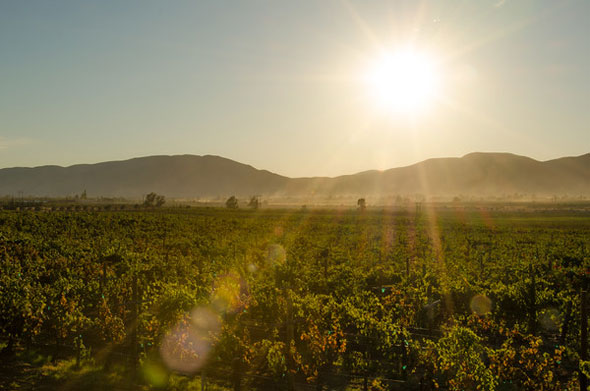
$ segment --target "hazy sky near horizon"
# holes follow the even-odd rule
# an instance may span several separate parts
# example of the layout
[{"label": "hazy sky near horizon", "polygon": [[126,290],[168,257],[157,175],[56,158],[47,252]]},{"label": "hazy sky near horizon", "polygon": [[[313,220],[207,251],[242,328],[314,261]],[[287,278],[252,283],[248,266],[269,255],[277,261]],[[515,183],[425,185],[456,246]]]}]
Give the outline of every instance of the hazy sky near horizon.
[{"label": "hazy sky near horizon", "polygon": [[[590,153],[590,1],[499,0],[463,1],[229,1],[38,1],[5,1],[0,3],[0,166],[69,165],[160,154],[216,154],[288,176],[337,175],[407,165],[430,157],[457,156],[476,151],[512,152],[541,160]],[[364,80],[368,68],[382,52],[409,45],[435,59],[440,86],[440,97],[418,113],[391,113],[378,108]]]}]

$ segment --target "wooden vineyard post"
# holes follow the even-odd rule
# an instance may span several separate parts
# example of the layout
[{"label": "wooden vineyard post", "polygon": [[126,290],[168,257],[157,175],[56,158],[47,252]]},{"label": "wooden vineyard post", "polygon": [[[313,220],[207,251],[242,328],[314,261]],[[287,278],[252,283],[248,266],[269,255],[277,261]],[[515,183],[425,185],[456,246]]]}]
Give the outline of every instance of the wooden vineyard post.
[{"label": "wooden vineyard post", "polygon": [[[580,310],[581,314],[580,325],[580,361],[587,361],[588,339],[588,325],[586,295],[587,295],[586,290],[582,290],[580,296]],[[586,391],[588,386],[588,380],[584,373],[580,369],[579,374],[580,391]]]},{"label": "wooden vineyard post", "polygon": [[139,323],[138,308],[139,297],[138,290],[138,277],[136,272],[133,280],[132,293],[132,304],[131,309],[132,313],[131,338],[131,378],[133,382],[137,382],[138,378],[137,366],[139,361],[138,340],[137,333],[138,335],[138,327]]},{"label": "wooden vineyard post", "polygon": [[102,270],[101,287],[101,292],[104,296],[106,289],[107,271],[106,266],[106,262],[103,258],[102,266]]},{"label": "wooden vineyard post", "polygon": [[404,340],[402,346],[402,378],[405,382],[407,380],[408,360],[408,344],[406,340]]},{"label": "wooden vineyard post", "polygon": [[479,255],[479,275],[480,281],[483,277],[484,266],[483,263],[483,255],[481,252]]},{"label": "wooden vineyard post", "polygon": [[241,389],[241,359],[238,357],[234,357],[232,363],[232,377],[233,387],[234,391],[240,391]]},{"label": "wooden vineyard post", "polygon": [[529,272],[531,279],[531,284],[529,288],[529,321],[528,328],[529,333],[534,335],[536,331],[536,276],[532,264],[529,264]]},{"label": "wooden vineyard post", "polygon": [[76,340],[76,368],[80,368],[81,356],[81,348],[82,340],[81,342],[82,335],[80,334]]},{"label": "wooden vineyard post", "polygon": [[293,360],[291,352],[291,345],[294,340],[294,335],[293,314],[291,292],[289,289],[286,296],[287,302],[287,322],[286,326],[287,342],[287,369],[288,391],[293,391],[295,387],[294,386],[294,376],[292,371],[294,366]]},{"label": "wooden vineyard post", "polygon": [[572,313],[572,301],[568,301],[565,313],[565,318],[563,324],[559,341],[561,346],[566,344],[567,335],[570,321],[571,321]]}]

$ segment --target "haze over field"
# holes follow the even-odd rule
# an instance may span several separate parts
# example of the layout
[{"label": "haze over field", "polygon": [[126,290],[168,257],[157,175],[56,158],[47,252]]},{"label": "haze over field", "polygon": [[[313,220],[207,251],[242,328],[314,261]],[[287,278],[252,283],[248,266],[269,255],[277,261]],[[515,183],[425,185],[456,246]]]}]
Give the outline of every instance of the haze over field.
[{"label": "haze over field", "polygon": [[567,195],[571,196],[590,195],[590,153],[576,157],[568,157],[542,162],[526,157],[504,153],[474,153],[458,158],[431,159],[410,166],[380,171],[375,170],[337,177],[290,178],[217,156],[206,155],[155,156],[93,164],[74,165],[69,167],[47,166],[32,168],[12,168],[0,170],[0,195],[51,196],[55,197],[72,196],[86,190],[90,196],[111,196],[139,198],[152,191],[172,197],[209,199],[217,197],[262,195],[267,198],[291,198],[295,200],[325,200],[330,197],[354,196],[368,196],[386,199],[399,195],[417,195],[448,197],[463,195],[481,197],[502,197],[516,193],[540,196]]}]

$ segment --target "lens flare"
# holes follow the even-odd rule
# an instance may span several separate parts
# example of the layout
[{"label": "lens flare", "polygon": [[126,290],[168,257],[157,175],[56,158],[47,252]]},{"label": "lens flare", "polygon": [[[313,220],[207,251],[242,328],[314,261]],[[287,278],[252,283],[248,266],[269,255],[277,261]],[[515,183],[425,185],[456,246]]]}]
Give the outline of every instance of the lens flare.
[{"label": "lens flare", "polygon": [[254,263],[249,263],[247,267],[248,271],[253,274],[257,272],[258,268],[256,264]]},{"label": "lens flare", "polygon": [[163,366],[156,362],[151,361],[147,361],[142,364],[141,370],[144,378],[149,385],[156,388],[162,388],[167,385],[169,376],[167,370]]},{"label": "lens flare", "polygon": [[286,252],[284,248],[279,244],[270,244],[267,250],[267,257],[266,259],[269,265],[275,266],[281,264],[283,264],[286,260]]},{"label": "lens flare", "polygon": [[490,299],[484,295],[479,294],[475,296],[471,299],[470,306],[472,312],[478,315],[485,315],[491,312],[492,304]]},{"label": "lens flare", "polygon": [[539,323],[545,330],[550,331],[555,331],[559,330],[560,324],[560,314],[558,310],[554,308],[549,308],[542,311],[539,316]]},{"label": "lens flare", "polygon": [[191,312],[190,316],[186,316],[171,330],[167,333],[162,342],[160,349],[160,353],[163,360],[166,365],[170,370],[186,374],[193,374],[206,363],[208,354],[211,350],[214,336],[219,333],[221,325],[221,321],[218,315],[208,307],[198,307]]},{"label": "lens flare", "polygon": [[276,226],[273,231],[274,235],[278,237],[279,237],[283,236],[284,232],[284,228],[281,226]]},{"label": "lens flare", "polygon": [[248,290],[245,281],[239,276],[233,273],[229,273],[219,278],[215,283],[211,298],[212,307],[220,313],[233,312],[238,310],[243,307],[245,296],[247,296]]}]

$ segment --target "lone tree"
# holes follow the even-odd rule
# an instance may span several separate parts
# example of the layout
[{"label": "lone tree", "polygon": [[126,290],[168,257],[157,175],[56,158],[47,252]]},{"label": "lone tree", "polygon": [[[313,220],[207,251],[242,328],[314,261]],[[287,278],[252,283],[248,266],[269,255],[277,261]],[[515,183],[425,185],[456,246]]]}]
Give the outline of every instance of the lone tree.
[{"label": "lone tree", "polygon": [[260,202],[257,196],[252,196],[247,206],[255,210],[259,208],[260,204]]},{"label": "lone tree", "polygon": [[156,194],[157,193],[151,192],[145,196],[144,205],[144,206],[149,207],[161,207],[165,202],[165,196]]},{"label": "lone tree", "polygon": [[229,209],[237,209],[238,207],[238,199],[234,196],[232,195],[231,197],[227,199],[226,203],[226,207]]},{"label": "lone tree", "polygon": [[158,195],[156,196],[155,205],[156,207],[160,207],[164,205],[165,203],[165,196],[163,195]]},{"label": "lone tree", "polygon": [[357,202],[357,204],[359,208],[359,210],[364,211],[366,208],[366,202],[365,198],[359,198]]}]

